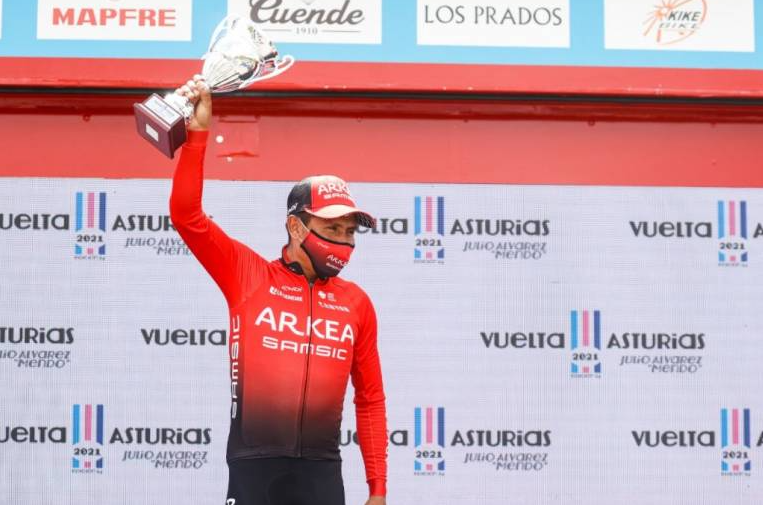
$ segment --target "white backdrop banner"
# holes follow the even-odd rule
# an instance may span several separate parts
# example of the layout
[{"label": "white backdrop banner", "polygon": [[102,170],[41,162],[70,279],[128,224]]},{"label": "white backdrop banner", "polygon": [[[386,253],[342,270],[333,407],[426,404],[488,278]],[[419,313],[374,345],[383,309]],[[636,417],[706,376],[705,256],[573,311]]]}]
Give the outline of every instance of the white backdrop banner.
[{"label": "white backdrop banner", "polygon": [[[362,285],[376,304],[389,419],[389,504],[560,504],[564,505],[760,503],[763,490],[763,400],[760,396],[763,322],[763,192],[750,189],[629,188],[475,185],[354,184],[355,197],[379,218],[377,228],[361,234],[346,277]],[[225,445],[228,429],[227,311],[222,295],[173,230],[168,215],[169,180],[36,179],[0,179],[0,382],[0,495],[5,503],[222,505],[227,484]],[[205,209],[227,232],[267,257],[276,258],[287,236],[283,226],[289,184],[209,181],[205,188]],[[350,387],[341,436],[348,504],[364,504],[367,490],[355,433]]]}]

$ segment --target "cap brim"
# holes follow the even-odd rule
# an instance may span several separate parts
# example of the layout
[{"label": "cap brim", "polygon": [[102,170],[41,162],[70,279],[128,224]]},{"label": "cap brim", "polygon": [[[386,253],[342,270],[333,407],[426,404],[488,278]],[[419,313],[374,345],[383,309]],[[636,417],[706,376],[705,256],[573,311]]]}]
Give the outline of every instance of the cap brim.
[{"label": "cap brim", "polygon": [[369,228],[373,228],[376,222],[375,218],[366,212],[354,207],[343,205],[330,205],[315,211],[304,209],[304,211],[319,218],[330,219],[354,214],[356,217],[359,225]]}]

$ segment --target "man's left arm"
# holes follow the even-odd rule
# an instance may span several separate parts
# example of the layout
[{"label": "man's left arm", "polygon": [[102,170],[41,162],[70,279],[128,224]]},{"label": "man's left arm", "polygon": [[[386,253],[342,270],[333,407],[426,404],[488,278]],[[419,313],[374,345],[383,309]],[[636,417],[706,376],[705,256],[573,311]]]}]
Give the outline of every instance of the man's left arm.
[{"label": "man's left arm", "polygon": [[370,300],[366,298],[360,309],[361,315],[360,331],[355,345],[351,376],[355,392],[354,401],[356,408],[356,418],[359,443],[364,462],[370,497],[366,505],[385,505],[387,473],[387,429],[385,400],[379,356],[377,346],[377,323],[375,311]]}]

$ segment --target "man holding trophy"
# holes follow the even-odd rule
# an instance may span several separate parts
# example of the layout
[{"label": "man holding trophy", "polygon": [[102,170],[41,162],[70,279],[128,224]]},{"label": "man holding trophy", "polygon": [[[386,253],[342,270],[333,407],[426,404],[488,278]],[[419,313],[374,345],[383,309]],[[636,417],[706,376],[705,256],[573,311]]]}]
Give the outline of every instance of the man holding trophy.
[{"label": "man holding trophy", "polygon": [[[148,119],[138,118],[138,131],[149,140],[159,137],[156,146],[171,156],[178,137],[183,146],[173,180],[170,208],[171,220],[182,238],[222,291],[229,305],[230,325],[231,422],[227,448],[229,483],[226,505],[341,505],[345,503],[339,449],[339,434],[346,387],[350,377],[354,387],[358,438],[369,487],[368,505],[386,504],[387,435],[385,402],[377,344],[377,326],[374,308],[368,296],[357,286],[336,276],[351,258],[357,226],[372,227],[375,219],[357,207],[344,181],[335,176],[314,176],[297,183],[288,195],[286,225],[288,240],[279,259],[269,262],[243,244],[231,238],[202,211],[203,163],[212,109],[209,75],[198,75],[175,91],[175,96],[136,106],[136,115],[145,115]],[[223,21],[267,46],[250,55],[252,74],[278,68],[273,47],[246,19]],[[185,118],[188,132],[172,133],[171,117],[161,110],[165,102]]]}]

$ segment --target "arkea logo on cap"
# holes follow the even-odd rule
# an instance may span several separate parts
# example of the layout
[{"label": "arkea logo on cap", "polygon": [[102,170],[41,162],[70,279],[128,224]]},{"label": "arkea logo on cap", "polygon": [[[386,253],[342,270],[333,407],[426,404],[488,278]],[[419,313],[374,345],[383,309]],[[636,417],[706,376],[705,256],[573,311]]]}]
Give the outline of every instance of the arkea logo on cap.
[{"label": "arkea logo on cap", "polygon": [[370,228],[375,226],[375,219],[370,215],[357,207],[346,182],[337,176],[331,175],[321,175],[306,178],[295,185],[289,194],[287,201],[287,214],[297,214],[301,212],[305,212],[321,218],[330,219],[350,215],[355,215],[359,225]]},{"label": "arkea logo on cap", "polygon": [[313,197],[311,206],[312,210],[317,210],[325,206],[332,205],[348,205],[354,207],[355,203],[349,190],[347,183],[336,177],[330,176],[326,176],[317,179],[313,182],[312,187]]}]

